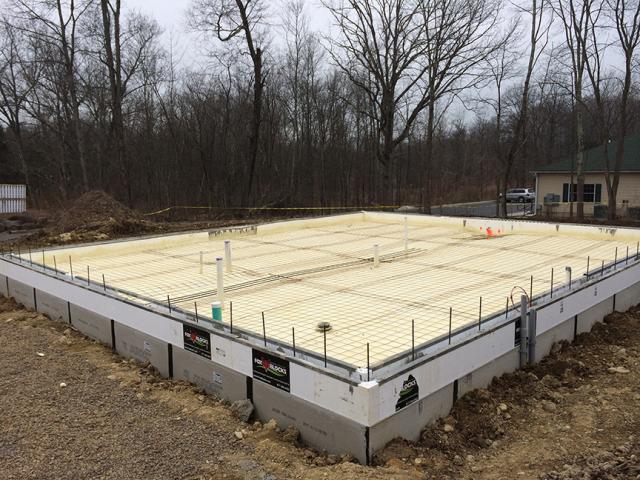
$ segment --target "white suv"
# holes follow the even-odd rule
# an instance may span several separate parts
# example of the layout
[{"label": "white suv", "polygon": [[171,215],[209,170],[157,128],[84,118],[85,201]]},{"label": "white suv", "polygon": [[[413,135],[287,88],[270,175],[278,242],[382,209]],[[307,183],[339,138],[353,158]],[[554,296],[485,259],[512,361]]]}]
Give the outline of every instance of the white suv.
[{"label": "white suv", "polygon": [[520,203],[529,202],[533,202],[535,199],[535,190],[530,188],[516,188],[507,190],[506,194],[506,198],[507,202],[516,202]]}]

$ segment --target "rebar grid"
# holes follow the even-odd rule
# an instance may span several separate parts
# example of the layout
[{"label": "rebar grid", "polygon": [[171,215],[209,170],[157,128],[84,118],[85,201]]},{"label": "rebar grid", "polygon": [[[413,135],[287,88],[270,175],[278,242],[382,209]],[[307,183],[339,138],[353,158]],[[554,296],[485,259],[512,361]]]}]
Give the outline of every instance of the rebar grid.
[{"label": "rebar grid", "polygon": [[[377,223],[366,221],[349,225],[341,224],[232,239],[233,272],[224,274],[225,292],[223,321],[229,323],[229,301],[233,302],[233,326],[262,336],[264,315],[266,336],[291,345],[294,326],[296,347],[324,354],[324,335],[316,328],[319,321],[331,322],[332,329],[327,334],[327,356],[361,367],[366,365],[368,343],[372,366],[411,348],[413,335],[416,346],[468,324],[478,324],[479,300],[482,296],[482,317],[489,317],[505,310],[505,300],[516,285],[535,296],[549,292],[554,268],[554,289],[565,283],[564,268],[570,266],[574,281],[586,273],[588,257],[591,272],[615,259],[615,251],[636,253],[636,246],[614,241],[552,235],[517,234],[488,238],[483,233],[440,226],[409,225],[409,251],[404,255],[404,224]],[[86,272],[89,266],[92,278],[105,278],[106,285],[130,291],[164,304],[169,296],[172,306],[194,312],[197,304],[199,318],[211,318],[210,303],[217,299],[215,258],[224,254],[224,238],[181,245],[179,238],[172,244],[164,243],[158,248],[144,248],[131,241],[131,250],[110,254],[106,245],[102,254],[80,255],[72,248],[45,253],[45,263],[66,274],[70,268],[67,260],[71,255],[75,272]],[[380,245],[380,266],[375,269],[372,260],[374,243]],[[200,252],[205,262],[200,273]],[[450,326],[449,309],[453,312]]]}]

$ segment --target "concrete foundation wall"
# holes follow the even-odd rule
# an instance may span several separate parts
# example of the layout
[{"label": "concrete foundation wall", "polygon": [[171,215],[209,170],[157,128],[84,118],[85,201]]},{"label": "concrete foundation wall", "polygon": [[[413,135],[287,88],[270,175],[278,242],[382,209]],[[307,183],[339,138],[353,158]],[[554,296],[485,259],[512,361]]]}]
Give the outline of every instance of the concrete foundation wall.
[{"label": "concrete foundation wall", "polygon": [[487,387],[495,377],[498,377],[505,373],[510,373],[516,371],[519,367],[519,352],[518,348],[514,348],[513,350],[489,363],[479,368],[473,372],[459,379],[458,380],[458,399],[466,393],[473,390]]},{"label": "concrete foundation wall", "polygon": [[579,334],[591,331],[595,323],[602,322],[605,316],[613,312],[613,297],[611,297],[577,315],[576,335]]},{"label": "concrete foundation wall", "polygon": [[366,434],[366,427],[334,413],[298,399],[282,391],[258,381],[253,381],[253,401],[257,418],[263,421],[275,419],[282,428],[293,424],[299,429],[302,441],[318,449],[337,454],[349,452],[362,463],[367,463]]},{"label": "concrete foundation wall", "polygon": [[48,294],[36,289],[37,311],[47,316],[53,320],[65,323],[69,323],[69,311],[68,302]]},{"label": "concrete foundation wall", "polygon": [[406,407],[395,414],[370,428],[370,455],[381,449],[394,438],[400,437],[414,441],[418,440],[424,427],[447,415],[453,406],[454,387],[453,383]]},{"label": "concrete foundation wall", "polygon": [[563,340],[573,341],[574,337],[574,319],[570,319],[536,337],[536,344],[535,361],[536,363],[549,354],[551,350],[552,345]]},{"label": "concrete foundation wall", "polygon": [[140,362],[149,362],[159,371],[162,376],[166,377],[170,377],[169,365],[168,344],[131,328],[115,322],[114,326],[115,348],[117,352],[123,356],[134,359]]},{"label": "concrete foundation wall", "polygon": [[9,282],[9,296],[13,297],[16,302],[30,309],[35,309],[34,288],[30,286],[12,279],[10,277]]},{"label": "concrete foundation wall", "polygon": [[628,310],[630,308],[640,304],[640,282],[635,284],[620,292],[616,295],[615,310],[619,312],[623,312]]},{"label": "concrete foundation wall", "polygon": [[0,295],[4,296],[8,298],[9,296],[8,287],[7,283],[8,279],[6,276],[0,274]]},{"label": "concrete foundation wall", "polygon": [[232,402],[238,400],[247,398],[247,377],[239,372],[229,369],[195,354],[184,350],[180,348],[173,348],[173,375],[175,380],[181,380],[193,383],[202,387],[208,392],[218,397]]},{"label": "concrete foundation wall", "polygon": [[78,306],[70,304],[71,320],[71,324],[78,330],[93,339],[113,348],[112,342],[111,329],[111,321],[107,318]]}]

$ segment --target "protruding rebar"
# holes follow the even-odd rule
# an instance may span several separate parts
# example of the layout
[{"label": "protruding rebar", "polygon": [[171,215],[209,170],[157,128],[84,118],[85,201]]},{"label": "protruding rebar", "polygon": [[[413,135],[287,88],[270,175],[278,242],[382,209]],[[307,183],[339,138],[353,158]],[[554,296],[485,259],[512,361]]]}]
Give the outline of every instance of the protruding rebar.
[{"label": "protruding rebar", "polygon": [[367,343],[367,381],[370,381],[370,345],[371,344]]},{"label": "protruding rebar", "polygon": [[449,330],[448,341],[449,345],[451,344],[452,328],[452,307],[450,307],[449,312]]},{"label": "protruding rebar", "polygon": [[324,358],[324,366],[326,369],[327,365],[327,347],[326,334],[327,330],[325,327],[323,330],[323,338]]},{"label": "protruding rebar", "polygon": [[74,276],[73,273],[73,269],[71,256],[69,256],[69,259],[70,273],[72,280]]},{"label": "protruding rebar", "polygon": [[412,353],[412,361],[415,360],[415,323],[413,318],[411,323],[412,327],[412,349],[411,347]]},{"label": "protruding rebar", "polygon": [[482,296],[480,296],[479,303],[479,308],[478,323],[478,327],[479,331],[481,330],[482,316]]},{"label": "protruding rebar", "polygon": [[614,270],[617,269],[617,265],[618,251],[618,247],[615,248],[614,266]]},{"label": "protruding rebar", "polygon": [[57,266],[56,256],[54,254],[53,258],[54,264],[54,271],[56,276],[58,275],[58,271]]},{"label": "protruding rebar", "polygon": [[90,268],[88,264],[87,266],[87,284],[89,287],[90,283]]},{"label": "protruding rebar", "polygon": [[198,313],[197,302],[194,302],[194,306],[196,322],[199,323],[199,317]]},{"label": "protruding rebar", "polygon": [[262,318],[263,336],[264,345],[266,348],[267,344],[266,333],[266,328],[264,312],[262,312]]},{"label": "protruding rebar", "polygon": [[167,303],[170,316],[172,313],[172,309],[171,304],[170,297],[171,296],[167,295]]},{"label": "protruding rebar", "polygon": [[551,273],[551,283],[550,296],[552,299],[553,295],[554,279],[554,268],[552,268]]},{"label": "protruding rebar", "polygon": [[229,303],[230,309],[230,333],[233,334],[233,302],[230,301]]},{"label": "protruding rebar", "polygon": [[295,327],[292,326],[292,338],[293,354],[294,359],[296,356],[296,351],[295,332]]},{"label": "protruding rebar", "polygon": [[533,275],[531,275],[530,278],[530,287],[529,302],[529,306],[531,306],[533,301]]},{"label": "protruding rebar", "polygon": [[590,260],[590,256],[588,256],[587,261],[587,266],[586,271],[587,281],[589,276]]},{"label": "protruding rebar", "polygon": [[106,275],[102,274],[102,278],[103,286],[104,291],[106,292],[106,285],[105,276]]}]

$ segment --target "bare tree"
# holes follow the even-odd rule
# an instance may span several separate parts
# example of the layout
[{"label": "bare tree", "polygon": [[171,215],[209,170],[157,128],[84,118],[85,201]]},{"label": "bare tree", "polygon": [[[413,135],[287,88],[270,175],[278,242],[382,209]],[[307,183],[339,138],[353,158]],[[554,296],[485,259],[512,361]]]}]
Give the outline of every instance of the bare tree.
[{"label": "bare tree", "polygon": [[424,177],[422,182],[424,186],[423,209],[429,213],[431,205],[431,170],[433,154],[434,131],[436,126],[435,117],[436,102],[448,95],[457,95],[461,92],[480,85],[486,82],[486,59],[505,42],[507,38],[494,34],[501,10],[501,0],[480,0],[472,2],[464,0],[420,0],[419,8],[425,45],[423,60],[427,68],[425,78],[427,93],[426,149],[423,170]]},{"label": "bare tree", "polygon": [[[582,220],[584,216],[584,125],[585,101],[583,91],[583,81],[590,53],[587,40],[592,36],[590,29],[595,28],[593,20],[599,17],[603,4],[597,0],[556,0],[552,6],[556,14],[560,18],[564,34],[567,53],[570,61],[572,84],[572,90],[574,102],[574,124],[575,146],[576,195],[577,215],[578,220]],[[573,183],[569,191],[569,200],[572,215],[573,207]]]},{"label": "bare tree", "polygon": [[423,88],[429,65],[421,61],[427,54],[428,45],[423,34],[423,26],[420,16],[420,3],[412,0],[348,0],[341,3],[324,3],[329,10],[340,33],[339,38],[329,39],[331,47],[330,54],[333,61],[355,86],[364,92],[372,109],[362,109],[361,113],[370,116],[376,127],[378,140],[377,158],[383,168],[384,188],[395,200],[396,192],[392,188],[393,154],[397,147],[406,140],[420,114],[429,104],[429,88]]},{"label": "bare tree", "polygon": [[[130,16],[125,29],[123,28],[122,17],[121,0],[100,0],[100,8],[102,24],[103,49],[104,55],[100,51],[99,56],[107,69],[110,88],[111,114],[111,125],[110,132],[114,145],[116,163],[120,170],[122,182],[126,185],[128,203],[132,205],[133,199],[132,184],[126,156],[125,131],[125,124],[123,108],[125,97],[133,91],[131,84],[150,57],[150,53],[153,49],[153,42],[158,36],[160,31],[157,23],[141,15],[134,15]],[[123,45],[127,46],[128,50],[123,52]]]},{"label": "bare tree", "polygon": [[629,109],[630,98],[633,79],[633,66],[636,59],[636,50],[640,41],[640,2],[636,0],[607,0],[611,17],[615,24],[615,29],[619,43],[618,46],[622,52],[624,60],[624,71],[617,112],[617,139],[613,171],[612,173],[607,155],[607,163],[606,180],[608,195],[608,217],[611,221],[617,217],[617,196],[620,179],[620,173],[625,152],[625,140],[631,126],[631,121]]},{"label": "bare tree", "polygon": [[12,134],[11,143],[14,153],[18,159],[27,188],[31,194],[32,186],[30,168],[27,162],[23,137],[23,116],[25,112],[25,105],[31,93],[37,82],[39,67],[27,57],[28,53],[25,51],[28,46],[25,42],[22,32],[5,19],[0,22],[0,121],[8,127]]},{"label": "bare tree", "polygon": [[263,120],[263,99],[267,76],[264,70],[264,45],[263,40],[257,30],[264,20],[265,6],[263,0],[193,0],[190,15],[191,24],[201,31],[214,33],[220,42],[229,42],[235,39],[243,39],[247,53],[250,57],[253,68],[253,86],[252,119],[250,124],[248,153],[249,163],[249,180],[247,186],[247,196],[251,196],[257,186],[257,170],[261,127]]},{"label": "bare tree", "polygon": [[531,87],[532,80],[535,68],[548,40],[548,35],[551,23],[546,12],[548,8],[548,0],[527,0],[527,4],[519,8],[520,12],[529,18],[528,59],[519,97],[514,116],[513,125],[506,153],[500,158],[501,168],[501,213],[503,217],[507,218],[507,203],[506,192],[516,157],[520,152],[525,140],[526,127],[528,118]]}]

